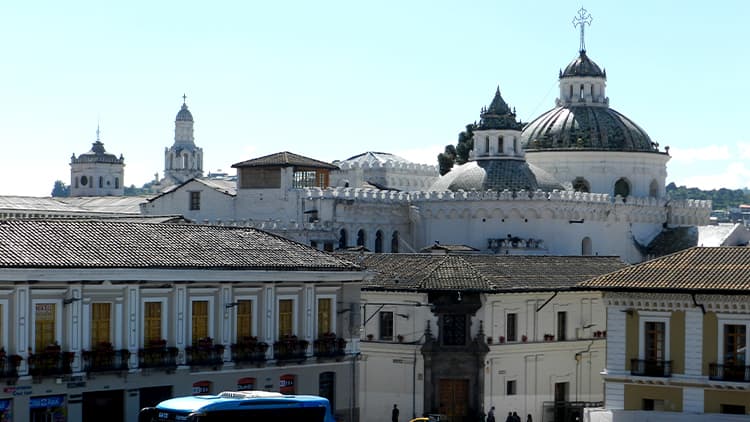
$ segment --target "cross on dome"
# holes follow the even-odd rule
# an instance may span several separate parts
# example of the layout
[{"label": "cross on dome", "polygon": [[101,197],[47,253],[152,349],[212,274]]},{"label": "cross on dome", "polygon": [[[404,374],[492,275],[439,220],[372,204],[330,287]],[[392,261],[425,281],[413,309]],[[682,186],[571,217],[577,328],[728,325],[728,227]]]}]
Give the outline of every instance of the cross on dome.
[{"label": "cross on dome", "polygon": [[587,23],[590,27],[592,21],[592,17],[587,10],[582,7],[578,10],[578,14],[574,17],[572,22],[575,28],[576,27],[580,26],[580,52],[585,52],[585,44],[584,39],[585,27]]}]

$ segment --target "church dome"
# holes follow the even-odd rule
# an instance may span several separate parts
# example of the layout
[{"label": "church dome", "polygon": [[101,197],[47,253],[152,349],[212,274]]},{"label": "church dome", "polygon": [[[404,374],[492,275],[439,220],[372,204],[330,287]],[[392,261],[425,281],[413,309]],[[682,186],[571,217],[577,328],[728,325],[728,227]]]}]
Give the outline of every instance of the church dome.
[{"label": "church dome", "polygon": [[630,119],[613,109],[606,107],[582,105],[583,106],[565,106],[557,107],[543,114],[527,125],[522,133],[521,137],[525,151],[550,150],[606,150],[644,152],[658,152],[658,145],[651,140],[647,133]]},{"label": "church dome", "polygon": [[92,144],[92,149],[86,153],[80,154],[76,159],[75,155],[72,156],[71,163],[99,163],[122,164],[124,160],[123,161],[122,155],[119,159],[115,154],[107,153],[104,148],[103,143],[98,140]]},{"label": "church dome", "polygon": [[186,121],[193,122],[193,117],[186,104],[184,102],[181,108],[176,117],[176,121]]},{"label": "church dome", "polygon": [[481,191],[493,190],[498,191],[508,190],[513,191],[535,191],[540,189],[544,191],[564,190],[563,186],[548,173],[540,168],[521,160],[481,160],[479,161],[472,161],[454,168],[435,182],[429,190],[434,191],[456,191],[461,190],[468,191],[472,190]]},{"label": "church dome", "polygon": [[573,77],[601,77],[606,78],[606,71],[604,71],[592,60],[587,56],[585,50],[581,50],[578,57],[572,61],[566,66],[565,70],[560,73],[560,78]]}]

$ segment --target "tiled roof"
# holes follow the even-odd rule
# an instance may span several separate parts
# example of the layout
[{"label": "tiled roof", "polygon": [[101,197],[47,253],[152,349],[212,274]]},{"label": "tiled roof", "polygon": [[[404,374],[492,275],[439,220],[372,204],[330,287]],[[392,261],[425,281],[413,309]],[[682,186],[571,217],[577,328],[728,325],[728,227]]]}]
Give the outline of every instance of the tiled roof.
[{"label": "tiled roof", "polygon": [[233,168],[250,167],[266,167],[270,166],[277,167],[283,167],[294,166],[318,168],[334,169],[338,169],[338,167],[332,164],[285,151],[237,163],[232,165]]},{"label": "tiled roof", "polygon": [[681,291],[727,293],[750,293],[750,247],[695,247],[629,267],[579,283],[580,287],[604,290],[648,291]]},{"label": "tiled roof", "polygon": [[229,196],[236,196],[236,181],[210,179],[206,178],[192,178],[178,185],[172,185],[167,188],[157,195],[146,200],[151,202],[166,195],[177,191],[183,187],[193,182],[205,185],[207,187]]},{"label": "tiled roof", "polygon": [[667,255],[692,247],[697,246],[698,238],[698,228],[692,227],[686,227],[664,228],[647,246],[643,246],[636,242],[636,245],[644,255],[653,258]]},{"label": "tiled roof", "polygon": [[490,292],[534,291],[543,291],[567,289],[586,279],[620,269],[626,265],[616,257],[572,256],[472,255],[394,254],[373,254],[364,256],[358,262],[374,274],[373,278],[364,288],[368,290],[414,290],[421,291],[444,290],[470,290]]},{"label": "tiled roof", "polygon": [[0,221],[0,268],[129,268],[259,270],[353,271],[358,269],[356,265],[344,259],[256,229],[198,225],[137,223],[96,220],[56,220],[14,220]]}]

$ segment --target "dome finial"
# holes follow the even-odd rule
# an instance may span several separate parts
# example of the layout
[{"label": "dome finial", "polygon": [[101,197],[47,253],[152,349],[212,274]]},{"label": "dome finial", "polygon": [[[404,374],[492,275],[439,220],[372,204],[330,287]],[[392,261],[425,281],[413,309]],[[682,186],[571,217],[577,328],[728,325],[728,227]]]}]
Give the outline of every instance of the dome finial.
[{"label": "dome finial", "polygon": [[96,137],[96,142],[100,142],[100,125],[98,120],[97,124]]},{"label": "dome finial", "polygon": [[580,53],[586,52],[584,39],[585,27],[587,23],[590,27],[592,21],[592,17],[587,11],[587,10],[582,7],[578,10],[578,14],[574,17],[573,22],[574,27],[580,26]]},{"label": "dome finial", "polygon": [[187,99],[185,92],[182,97],[183,99],[183,105],[186,105],[186,97]]}]

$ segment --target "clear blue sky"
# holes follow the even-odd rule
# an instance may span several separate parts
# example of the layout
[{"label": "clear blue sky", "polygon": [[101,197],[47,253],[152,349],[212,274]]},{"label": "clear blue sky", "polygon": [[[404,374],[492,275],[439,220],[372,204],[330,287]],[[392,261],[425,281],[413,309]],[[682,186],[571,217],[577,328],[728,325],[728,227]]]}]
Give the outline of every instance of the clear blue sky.
[{"label": "clear blue sky", "polygon": [[[174,119],[185,92],[195,120],[196,143],[203,148],[205,170],[229,169],[232,163],[285,150],[332,162],[369,150],[391,152],[418,162],[436,163],[435,157],[491,100],[497,85],[523,121],[528,121],[555,105],[558,70],[577,56],[579,36],[571,21],[582,3],[570,1],[350,1],[176,1],[4,2],[0,7],[0,138],[2,142],[0,194],[48,196],[56,179],[69,183],[69,156],[90,150],[99,120],[105,149],[126,158],[126,184],[139,186],[163,172],[163,151],[173,143]],[[750,137],[748,133],[750,86],[750,2],[620,1],[595,0],[583,4],[594,17],[585,39],[589,56],[607,70],[610,105],[642,126],[657,143],[671,146],[668,181],[705,188],[750,186]]]}]

